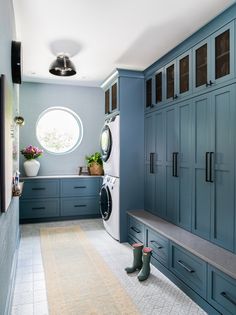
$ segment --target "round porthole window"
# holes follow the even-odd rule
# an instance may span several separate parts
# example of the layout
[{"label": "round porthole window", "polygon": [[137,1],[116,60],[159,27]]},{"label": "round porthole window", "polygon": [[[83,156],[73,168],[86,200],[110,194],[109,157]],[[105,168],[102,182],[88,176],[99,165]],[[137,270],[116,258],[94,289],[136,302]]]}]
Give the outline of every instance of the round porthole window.
[{"label": "round porthole window", "polygon": [[63,154],[71,152],[77,148],[81,142],[83,135],[83,128],[81,120],[77,114],[71,110],[67,108],[63,107],[52,107],[41,113],[36,124],[36,135],[39,142],[42,147],[46,150],[51,153],[58,154]]}]

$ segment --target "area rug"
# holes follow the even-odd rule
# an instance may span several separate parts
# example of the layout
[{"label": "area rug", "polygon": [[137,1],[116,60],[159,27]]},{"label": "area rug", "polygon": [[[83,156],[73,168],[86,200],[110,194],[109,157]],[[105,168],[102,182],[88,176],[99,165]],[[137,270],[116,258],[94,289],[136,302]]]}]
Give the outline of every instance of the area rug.
[{"label": "area rug", "polygon": [[52,227],[40,229],[41,247],[45,274],[49,313],[51,315],[121,315],[140,314],[129,296],[109,267],[89,240],[85,232],[79,226],[72,226],[70,227]]}]

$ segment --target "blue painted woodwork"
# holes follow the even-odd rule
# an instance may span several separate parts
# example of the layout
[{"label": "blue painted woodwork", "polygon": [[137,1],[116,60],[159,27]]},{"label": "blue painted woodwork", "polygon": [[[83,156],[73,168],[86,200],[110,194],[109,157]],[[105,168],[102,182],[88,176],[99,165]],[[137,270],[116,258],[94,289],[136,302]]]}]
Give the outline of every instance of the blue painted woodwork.
[{"label": "blue painted woodwork", "polygon": [[126,211],[133,208],[142,208],[144,205],[144,125],[144,110],[143,106],[144,98],[144,80],[143,73],[139,71],[133,71],[118,69],[116,69],[114,73],[102,84],[102,88],[105,90],[118,80],[118,94],[119,104],[120,124],[120,206],[120,232],[121,242],[127,241],[128,234],[127,236],[128,225]]},{"label": "blue painted woodwork", "polygon": [[24,188],[23,192],[22,199],[37,198],[42,198],[59,197],[59,184],[60,184],[58,179],[52,180],[53,179],[47,180],[41,180],[34,179],[32,180],[25,180],[24,183]]},{"label": "blue painted woodwork", "polygon": [[153,249],[152,253],[152,257],[153,257],[161,263],[166,267],[168,268],[169,258],[169,240],[158,233],[149,229],[148,228],[147,239],[147,245]]},{"label": "blue painted woodwork", "polygon": [[99,194],[101,183],[101,177],[91,177],[91,178],[47,179],[26,179],[24,186],[27,190],[23,190],[23,194],[20,203],[20,216],[21,222],[32,222],[43,221],[64,219],[69,217],[74,218],[98,216],[99,214]]},{"label": "blue painted woodwork", "polygon": [[73,197],[69,198],[61,198],[61,216],[73,216],[82,215],[99,214],[99,198],[97,197]]},{"label": "blue painted woodwork", "polygon": [[170,247],[170,262],[169,266],[171,271],[179,278],[200,295],[204,298],[206,298],[206,293],[207,271],[207,266],[206,262],[191,254],[179,246],[171,242]]},{"label": "blue painted woodwork", "polygon": [[144,244],[145,242],[145,232],[144,225],[138,221],[130,217],[129,216],[128,227],[128,233],[129,237],[133,238],[135,240]]},{"label": "blue painted woodwork", "polygon": [[227,315],[232,315],[236,314],[236,280],[226,275],[215,268],[208,266],[208,294],[207,298],[210,303],[219,310],[222,314]]}]

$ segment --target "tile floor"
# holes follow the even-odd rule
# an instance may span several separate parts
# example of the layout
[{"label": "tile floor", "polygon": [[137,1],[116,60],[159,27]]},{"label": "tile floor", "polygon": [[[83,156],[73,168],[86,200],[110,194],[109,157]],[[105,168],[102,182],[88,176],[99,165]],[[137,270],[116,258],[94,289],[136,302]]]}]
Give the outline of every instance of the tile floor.
[{"label": "tile floor", "polygon": [[[48,309],[45,282],[41,253],[39,231],[40,227],[45,226],[60,226],[79,225],[85,231],[92,242],[133,300],[142,315],[163,315],[167,314],[176,315],[178,314],[185,315],[207,314],[154,267],[151,268],[151,274],[148,280],[141,283],[136,279],[137,272],[128,276],[123,269],[132,262],[132,250],[128,243],[121,244],[112,239],[106,232],[100,219],[85,220],[60,222],[34,224],[30,224],[21,226],[21,239],[19,249],[19,257],[17,270],[16,283],[13,302],[12,315],[49,315]],[[79,313],[74,315],[84,315]]]}]

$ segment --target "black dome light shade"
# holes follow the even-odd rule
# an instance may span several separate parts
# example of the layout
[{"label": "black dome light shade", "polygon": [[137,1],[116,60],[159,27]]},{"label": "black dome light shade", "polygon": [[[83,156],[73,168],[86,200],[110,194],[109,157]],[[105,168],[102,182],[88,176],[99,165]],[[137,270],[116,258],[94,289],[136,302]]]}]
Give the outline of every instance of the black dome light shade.
[{"label": "black dome light shade", "polygon": [[76,72],[74,64],[72,63],[67,55],[58,55],[56,60],[51,64],[49,68],[49,72],[54,75],[61,76],[71,76],[76,74]]}]

